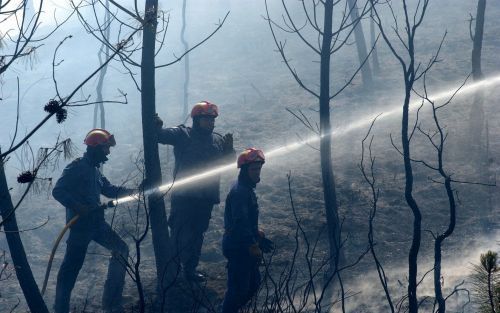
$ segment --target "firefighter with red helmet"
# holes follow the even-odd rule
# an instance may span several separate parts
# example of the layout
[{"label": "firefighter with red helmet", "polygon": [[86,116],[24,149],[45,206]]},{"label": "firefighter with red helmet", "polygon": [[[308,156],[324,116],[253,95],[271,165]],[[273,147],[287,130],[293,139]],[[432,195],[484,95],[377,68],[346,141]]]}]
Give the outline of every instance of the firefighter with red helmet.
[{"label": "firefighter with red helmet", "polygon": [[262,259],[263,253],[271,252],[274,247],[273,242],[266,238],[263,231],[259,230],[258,225],[259,212],[255,188],[260,181],[261,168],[265,162],[265,156],[261,150],[253,148],[248,148],[240,154],[237,160],[237,166],[240,170],[237,182],[232,187],[226,199],[224,217],[224,225],[225,231],[222,243],[223,253],[227,260],[227,288],[222,307],[222,313],[235,313],[247,303],[258,290],[260,283],[259,265]]},{"label": "firefighter with red helmet", "polygon": [[[204,235],[208,227],[214,205],[219,203],[220,175],[214,175],[192,183],[176,186],[174,182],[171,194],[171,207],[169,221],[174,254],[185,279],[194,282],[204,281],[204,276],[196,270],[199,262]],[[192,127],[181,125],[169,128],[162,128],[163,121],[157,116],[158,136],[158,143],[172,145],[174,149],[175,163],[174,176],[176,181],[200,173],[234,159],[233,139],[232,134],[221,135],[213,131],[215,126],[215,120],[218,116],[218,106],[207,101],[202,101],[194,106],[191,111]]]},{"label": "firefighter with red helmet", "polygon": [[56,313],[68,313],[70,306],[70,296],[80,270],[83,264],[89,242],[94,241],[111,251],[112,256],[110,260],[102,300],[103,309],[107,312],[122,312],[121,302],[126,270],[124,263],[128,257],[129,250],[127,245],[104,219],[104,210],[106,206],[101,204],[100,199],[101,194],[109,198],[115,198],[134,193],[136,190],[112,185],[99,171],[99,167],[108,160],[107,156],[110,152],[110,148],[116,145],[114,136],[104,129],[93,129],[86,136],[84,142],[87,147],[83,157],[76,159],[66,166],[61,176],[56,183],[52,193],[55,199],[66,207],[66,218],[68,223],[78,215],[75,223],[71,225],[64,258],[58,273],[54,309]]}]

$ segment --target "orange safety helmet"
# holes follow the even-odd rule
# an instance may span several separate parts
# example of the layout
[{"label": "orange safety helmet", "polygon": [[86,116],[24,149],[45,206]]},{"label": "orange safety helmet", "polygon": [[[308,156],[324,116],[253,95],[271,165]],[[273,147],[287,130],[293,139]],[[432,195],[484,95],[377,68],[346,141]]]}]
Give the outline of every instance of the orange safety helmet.
[{"label": "orange safety helmet", "polygon": [[265,163],[265,157],[263,151],[255,148],[247,148],[240,154],[237,160],[237,168],[241,168],[243,165],[252,163],[257,162]]},{"label": "orange safety helmet", "polygon": [[214,104],[207,101],[202,101],[198,103],[192,108],[191,115],[192,118],[199,116],[211,116],[215,118],[218,116],[218,109],[217,105]]},{"label": "orange safety helmet", "polygon": [[116,142],[114,136],[106,130],[98,128],[94,129],[92,129],[86,136],[84,142],[87,146],[95,147],[101,145],[106,145],[110,147],[115,146]]}]

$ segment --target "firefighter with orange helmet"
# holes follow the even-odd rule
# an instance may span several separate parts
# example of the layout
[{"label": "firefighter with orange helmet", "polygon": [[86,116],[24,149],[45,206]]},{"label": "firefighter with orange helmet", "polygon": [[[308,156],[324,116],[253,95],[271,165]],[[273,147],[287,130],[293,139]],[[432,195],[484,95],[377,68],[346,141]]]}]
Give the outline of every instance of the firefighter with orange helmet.
[{"label": "firefighter with orange helmet", "polygon": [[112,255],[109,264],[102,300],[103,309],[107,312],[122,312],[121,302],[126,270],[124,262],[128,257],[129,250],[127,245],[104,219],[104,210],[106,206],[101,204],[100,199],[101,194],[109,198],[115,198],[134,193],[136,190],[112,185],[99,171],[99,167],[108,160],[107,156],[110,152],[110,148],[116,145],[114,136],[104,129],[93,129],[86,136],[84,142],[87,147],[83,157],[76,159],[66,166],[61,176],[56,183],[52,193],[55,199],[66,207],[66,218],[68,222],[78,215],[76,222],[71,225],[65,255],[57,276],[56,297],[54,307],[56,313],[69,313],[71,293],[84,260],[89,242],[94,241],[111,251]]},{"label": "firefighter with orange helmet", "polygon": [[[204,235],[208,227],[214,205],[219,203],[220,175],[215,175],[189,184],[176,186],[174,181],[171,197],[171,207],[169,221],[174,254],[186,280],[194,282],[204,281],[204,276],[196,270],[199,262]],[[233,138],[230,133],[223,136],[213,131],[215,126],[215,120],[219,115],[218,106],[205,100],[196,104],[191,110],[192,127],[181,125],[169,128],[162,128],[163,121],[157,116],[158,136],[158,143],[172,145],[174,149],[175,163],[174,176],[176,181],[200,173],[234,159]]]},{"label": "firefighter with orange helmet", "polygon": [[263,254],[272,251],[274,244],[266,238],[263,231],[259,230],[258,225],[259,212],[255,188],[260,181],[261,170],[265,160],[264,154],[260,149],[248,148],[240,154],[237,160],[237,166],[240,170],[237,182],[232,187],[226,199],[224,217],[224,225],[225,231],[222,246],[224,255],[227,259],[227,288],[222,307],[222,313],[235,313],[248,302],[257,291],[260,284],[260,276],[259,267]]}]

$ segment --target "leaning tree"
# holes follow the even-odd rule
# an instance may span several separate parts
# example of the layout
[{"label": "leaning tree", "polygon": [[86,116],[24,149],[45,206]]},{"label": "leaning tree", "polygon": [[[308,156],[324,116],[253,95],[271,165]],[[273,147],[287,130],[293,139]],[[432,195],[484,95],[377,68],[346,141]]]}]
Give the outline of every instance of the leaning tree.
[{"label": "leaning tree", "polygon": [[[16,275],[28,306],[32,312],[49,312],[35,281],[20,235],[20,231],[16,219],[16,211],[21,205],[27,194],[39,181],[45,179],[41,176],[47,164],[56,161],[63,152],[69,158],[70,140],[53,139],[57,142],[51,147],[40,148],[38,155],[31,160],[31,169],[20,174],[17,179],[19,183],[27,183],[27,187],[18,201],[13,203],[5,172],[5,166],[15,152],[24,147],[30,148],[29,140],[54,116],[59,124],[63,122],[68,118],[67,109],[71,107],[94,104],[90,98],[82,99],[76,99],[80,90],[100,72],[101,68],[105,66],[122,50],[121,46],[107,59],[103,61],[100,67],[90,73],[69,92],[65,94],[59,90],[56,72],[57,65],[61,62],[58,55],[58,49],[72,36],[67,36],[56,47],[52,62],[52,75],[55,94],[52,99],[48,99],[44,107],[45,115],[21,136],[19,108],[23,105],[20,93],[20,82],[17,78],[17,114],[14,128],[11,134],[10,144],[4,149],[0,150],[0,211],[2,218],[0,225],[4,230]],[[2,46],[0,52],[0,75],[4,76],[9,73],[9,69],[19,61],[32,58],[47,39],[57,31],[68,19],[72,13],[63,20],[47,31],[40,32],[41,17],[44,11],[44,2],[40,1],[40,6],[35,10],[30,1],[22,1],[14,4],[9,1],[4,3],[0,2],[0,24],[5,24],[14,18],[17,22],[16,27],[1,34]],[[123,40],[127,42],[133,34]]]}]

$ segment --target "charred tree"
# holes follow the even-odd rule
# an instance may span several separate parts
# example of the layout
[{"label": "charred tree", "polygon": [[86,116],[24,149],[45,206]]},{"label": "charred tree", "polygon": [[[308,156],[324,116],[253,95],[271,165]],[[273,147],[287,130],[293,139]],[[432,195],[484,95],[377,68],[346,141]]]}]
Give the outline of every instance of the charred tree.
[{"label": "charred tree", "polygon": [[[183,98],[183,119],[188,117],[188,93],[190,80],[189,63],[189,54],[184,57],[184,75]],[[181,41],[186,52],[189,48],[188,43],[185,38],[186,22],[186,10],[187,0],[183,0],[182,15]]]},{"label": "charred tree", "polygon": [[371,44],[373,48],[371,62],[372,60],[372,72],[373,76],[376,76],[380,74],[380,64],[379,62],[377,49],[375,44],[376,40],[375,31],[375,24],[373,18],[373,9],[370,9],[370,32]]},{"label": "charred tree", "polygon": [[[481,80],[483,77],[481,66],[481,58],[483,38],[485,14],[486,0],[478,0],[475,22],[475,30],[472,34],[472,22],[474,20],[471,15],[470,24],[470,34],[473,45],[471,61],[472,65],[472,76],[475,81]],[[480,153],[474,157],[480,160],[483,149],[482,144],[482,138],[484,127],[485,116],[484,115],[484,93],[480,91],[474,94],[473,104],[471,108],[469,120],[469,134],[470,132],[469,144],[476,147],[472,150]]]},{"label": "charred tree", "polygon": [[[405,173],[405,189],[404,194],[406,202],[412,212],[413,218],[412,241],[408,256],[408,309],[410,313],[418,313],[419,305],[417,294],[418,256],[421,244],[422,228],[422,215],[419,205],[415,199],[413,194],[414,188],[414,174],[412,164],[412,151],[410,143],[416,127],[409,127],[410,106],[410,102],[415,82],[425,74],[435,62],[431,62],[427,66],[420,70],[420,63],[416,60],[415,49],[415,41],[416,31],[422,23],[426,13],[428,6],[430,0],[423,0],[419,2],[414,13],[410,13],[406,0],[402,0],[402,8],[404,16],[404,33],[400,31],[397,24],[391,26],[393,30],[400,39],[405,54],[401,54],[393,42],[389,38],[375,4],[376,0],[371,0],[375,22],[378,26],[384,40],[394,56],[400,63],[402,71],[402,76],[404,83],[404,99],[402,105],[401,138],[401,143],[402,149],[400,152],[403,158],[404,169]],[[390,2],[386,3],[390,8],[390,11],[395,21],[397,20]],[[437,56],[432,59],[435,61]]]},{"label": "charred tree", "polygon": [[[476,15],[475,22],[475,30],[473,35],[471,29],[471,38],[473,42],[472,57],[472,75],[474,80],[480,80],[483,76],[481,68],[481,58],[483,38],[485,16],[486,0],[478,0],[477,10]],[[472,25],[472,17],[470,22]]]},{"label": "charred tree", "polygon": [[[380,189],[377,185],[375,171],[375,156],[373,155],[372,148],[374,137],[371,133],[375,123],[376,119],[374,119],[361,143],[361,160],[359,166],[360,170],[365,181],[369,186],[371,197],[371,208],[369,213],[368,226],[368,240],[369,248],[375,264],[380,283],[384,291],[385,297],[391,313],[395,313],[395,306],[390,291],[388,283],[388,279],[381,261],[378,256],[375,248],[374,229],[374,222],[377,212],[380,193]],[[369,165],[365,164],[365,159],[366,141],[371,136],[368,147],[368,157]]]},{"label": "charred tree", "polygon": [[[145,5],[142,52],[141,65],[141,103],[145,169],[146,187],[150,188],[161,185],[162,179],[154,116],[156,112],[155,83],[155,49],[157,29],[158,0],[146,0]],[[150,212],[151,231],[152,233],[158,283],[161,289],[166,279],[168,258],[168,244],[169,236],[164,202],[161,194],[153,194],[148,199],[148,205]]]},{"label": "charred tree", "polygon": [[[91,24],[81,12],[77,10],[80,21],[87,31],[102,43],[106,44],[113,53],[119,53],[119,58],[141,95],[141,108],[145,170],[145,189],[152,189],[161,185],[162,179],[157,138],[157,130],[154,117],[156,112],[155,79],[156,70],[177,63],[191,51],[201,45],[215,34],[222,26],[229,12],[212,33],[170,62],[156,65],[156,57],[159,53],[155,42],[159,42],[158,49],[163,48],[169,19],[165,17],[165,12],[158,10],[158,0],[145,0],[144,15],[138,9],[138,1],[134,1],[133,9],[129,10],[114,0],[108,0],[110,4],[117,8],[117,13],[113,14],[113,22],[119,23],[118,29],[130,29],[135,33],[142,30],[142,43],[136,45],[128,41],[122,41],[118,46],[106,39],[102,34],[104,29],[109,26],[94,15],[97,26]],[[161,193],[153,193],[148,198],[148,203],[150,222],[157,273],[157,281],[160,293],[163,294],[172,277],[169,273],[168,263],[170,259],[169,250],[169,235],[165,207],[163,199],[165,195]],[[135,79],[136,75],[131,68],[140,68],[140,82]],[[123,22],[132,17],[139,25]],[[99,3],[93,1],[92,6],[94,10]],[[137,51],[141,51],[140,59],[136,59]],[[120,19],[119,14],[125,15],[128,19]],[[158,26],[160,20],[163,23],[160,30]],[[117,46],[123,51],[117,51]]]},{"label": "charred tree", "polygon": [[[332,160],[332,141],[331,134],[332,130],[330,106],[333,99],[343,91],[352,81],[365,64],[369,56],[367,56],[346,83],[336,90],[332,90],[331,67],[331,56],[342,48],[360,21],[368,12],[368,1],[356,20],[350,13],[350,6],[345,2],[330,0],[324,1],[300,1],[306,19],[304,28],[297,26],[298,22],[291,14],[284,0],[282,4],[285,12],[284,19],[284,26],[277,23],[271,19],[268,6],[266,0],[266,16],[274,41],[285,64],[298,85],[317,99],[319,108],[319,129],[314,129],[302,120],[306,127],[315,132],[320,138],[320,157],[324,204],[327,222],[330,260],[330,273],[335,273],[337,268],[345,262],[341,245],[341,224],[338,212],[339,208],[336,190]],[[292,66],[285,52],[285,43],[278,40],[275,29],[279,29],[287,33],[295,34],[302,42],[314,52],[314,58],[319,57],[319,92],[305,84]],[[343,3],[342,19],[338,21],[338,25],[333,23],[334,8],[342,7]],[[314,39],[306,38],[305,27],[309,26],[315,35]],[[347,21],[351,15],[351,22]]]},{"label": "charred tree", "polygon": [[357,6],[358,0],[348,0],[349,10],[351,21],[355,24],[354,29],[354,34],[358,57],[361,68],[362,81],[364,86],[370,86],[373,82],[372,71],[369,62],[365,61],[368,57],[368,53],[363,29],[359,14],[359,11]]},{"label": "charred tree", "polygon": [[320,93],[319,97],[320,117],[320,134],[321,138],[320,145],[321,172],[323,185],[323,193],[325,204],[325,209],[328,227],[330,254],[330,259],[335,261],[335,269],[340,265],[340,241],[341,243],[340,222],[338,212],[338,204],[332,164],[331,147],[331,132],[330,109],[330,49],[332,41],[333,0],[325,0],[324,28],[323,39],[320,55]]},{"label": "charred tree", "polygon": [[[93,128],[97,128],[97,118],[99,112],[100,120],[99,127],[105,130],[105,111],[103,101],[103,86],[104,80],[107,70],[107,66],[104,66],[99,74],[99,78],[96,89],[96,93],[97,97],[96,99],[96,103],[94,107]],[[110,25],[111,15],[109,9],[109,1],[107,0],[105,2],[105,23],[107,26],[104,31],[103,35],[108,42],[110,38]],[[101,66],[103,62],[103,55],[106,60],[109,56],[109,48],[106,44],[102,43],[98,53],[98,58]]]},{"label": "charred tree", "polygon": [[[442,278],[442,247],[445,240],[452,235],[456,227],[457,207],[454,191],[452,187],[453,180],[451,176],[445,168],[444,163],[445,143],[448,136],[439,120],[438,111],[448,105],[452,100],[454,96],[462,87],[465,83],[460,86],[457,90],[445,103],[438,105],[428,96],[424,73],[424,94],[422,98],[432,106],[432,116],[435,128],[432,133],[429,131],[425,131],[419,126],[417,126],[418,131],[425,136],[436,152],[437,158],[436,165],[432,165],[425,161],[421,161],[422,164],[439,175],[441,179],[446,193],[449,213],[448,220],[448,224],[445,230],[435,234],[431,232],[434,239],[434,286],[435,300],[438,306],[437,312],[442,313],[446,313],[446,299],[448,298],[443,295],[441,278]],[[438,52],[429,66],[437,60]]]},{"label": "charred tree", "polygon": [[48,309],[44,301],[34,277],[29,263],[24,248],[20,235],[15,213],[15,209],[10,196],[9,188],[7,184],[4,168],[4,159],[0,157],[0,211],[2,218],[2,222],[10,253],[14,266],[17,278],[26,300],[28,306],[31,312],[49,313]]}]

